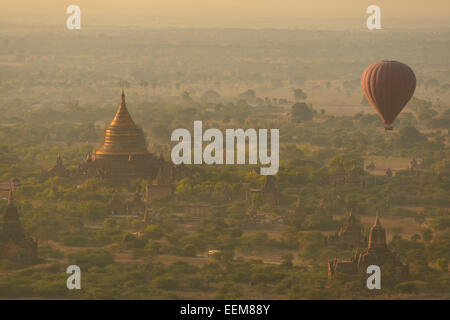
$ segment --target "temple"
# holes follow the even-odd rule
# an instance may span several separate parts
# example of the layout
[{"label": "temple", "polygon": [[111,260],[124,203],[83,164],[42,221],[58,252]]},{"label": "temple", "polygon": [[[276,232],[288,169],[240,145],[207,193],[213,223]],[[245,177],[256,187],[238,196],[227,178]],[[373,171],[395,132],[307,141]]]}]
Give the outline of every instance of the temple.
[{"label": "temple", "polygon": [[385,173],[385,176],[389,178],[391,178],[393,175],[392,170],[389,168],[388,167]]},{"label": "temple", "polygon": [[126,205],[122,200],[119,195],[117,188],[107,206],[107,214],[110,215],[124,215],[127,213],[127,209]]},{"label": "temple", "polygon": [[362,179],[360,174],[358,171],[357,167],[354,165],[350,171],[347,178],[347,183],[352,185],[356,187],[362,187],[364,186],[363,179]]},{"label": "temple", "polygon": [[265,201],[272,205],[277,206],[279,203],[279,193],[278,188],[276,184],[275,178],[271,175],[267,175],[266,178],[264,185],[262,189],[262,193],[264,200]]},{"label": "temple", "polygon": [[339,277],[340,274],[356,274],[358,273],[366,275],[367,267],[371,265],[376,265],[380,267],[383,275],[385,270],[390,277],[390,281],[394,283],[405,281],[408,279],[409,268],[407,264],[403,264],[397,254],[389,250],[386,243],[386,233],[380,222],[379,215],[377,214],[375,222],[370,230],[368,247],[361,253],[356,251],[350,260],[344,260],[338,261],[337,258],[328,262],[328,275],[329,279],[333,279]]},{"label": "temple", "polygon": [[105,134],[104,143],[100,149],[93,154],[89,154],[80,168],[84,175],[97,175],[119,179],[124,178],[141,178],[152,179],[155,175],[158,169],[158,161],[152,153],[148,152],[146,142],[142,130],[135,123],[131,117],[127,109],[124,92],[122,90],[122,96],[120,105],[114,118],[106,130]]},{"label": "temple", "polygon": [[14,204],[12,190],[9,191],[8,203],[3,218],[3,223],[2,228],[0,231],[0,259],[7,259],[15,263],[32,263],[38,261],[37,248],[37,244],[34,240],[27,236],[21,223],[19,217],[18,212]]},{"label": "temple", "polygon": [[357,187],[364,187],[364,180],[360,173],[358,169],[355,164],[348,172],[345,169],[343,161],[339,160],[337,168],[330,174],[330,184],[333,186],[351,185]]},{"label": "temple", "polygon": [[140,215],[145,214],[147,207],[146,203],[145,203],[140,194],[138,189],[136,189],[136,191],[133,196],[131,200],[127,202],[127,214],[134,215]]},{"label": "temple", "polygon": [[62,160],[60,153],[58,153],[55,165],[49,171],[48,169],[47,176],[50,177],[56,177],[54,176],[63,177],[67,177],[69,174],[69,172],[65,167]]},{"label": "temple", "polygon": [[362,227],[358,224],[351,210],[350,211],[347,222],[340,230],[333,235],[331,235],[326,238],[326,244],[341,247],[355,248],[362,247],[366,245],[366,237],[364,236]]},{"label": "temple", "polygon": [[171,197],[174,191],[173,179],[174,173],[175,168],[170,164],[166,165],[161,165],[158,170],[158,174],[157,175],[154,183],[151,183],[151,180],[148,181],[146,185],[146,195],[145,197],[148,202],[158,199],[166,199]]},{"label": "temple", "polygon": [[346,173],[343,162],[342,160],[339,160],[338,165],[334,172],[330,175],[330,181],[333,186],[344,185],[346,181]]},{"label": "temple", "polygon": [[371,161],[369,165],[366,166],[366,169],[371,170],[375,170],[376,168],[376,167],[373,161]]}]

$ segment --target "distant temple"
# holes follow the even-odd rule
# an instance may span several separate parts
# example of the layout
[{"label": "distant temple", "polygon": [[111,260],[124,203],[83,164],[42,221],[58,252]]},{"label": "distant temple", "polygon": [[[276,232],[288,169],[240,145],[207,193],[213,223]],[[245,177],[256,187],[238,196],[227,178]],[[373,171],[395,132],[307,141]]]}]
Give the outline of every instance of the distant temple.
[{"label": "distant temple", "polygon": [[347,183],[352,185],[354,186],[363,187],[363,180],[355,165],[354,165],[350,171],[347,178]]},{"label": "distant temple", "polygon": [[231,201],[233,200],[233,192],[231,187],[230,184],[225,184],[222,190],[222,193],[226,200]]},{"label": "distant temple", "polygon": [[351,210],[350,211],[347,222],[340,230],[333,235],[328,236],[326,239],[326,245],[334,245],[340,247],[344,247],[355,248],[364,247],[366,244],[366,238],[363,233],[363,229],[357,222]]},{"label": "distant temple", "polygon": [[60,153],[58,153],[55,165],[47,172],[47,176],[50,177],[54,177],[56,176],[61,177],[65,177],[69,175],[69,171],[67,170],[63,164],[63,162]]},{"label": "distant temple", "polygon": [[3,218],[3,224],[0,230],[0,259],[5,259],[17,263],[32,263],[38,260],[37,249],[37,244],[34,240],[27,236],[19,219],[18,212],[13,201],[13,193],[11,189],[8,199],[8,203]]},{"label": "distant temple", "polygon": [[267,175],[266,178],[262,191],[263,200],[266,202],[276,206],[277,205],[279,204],[279,194],[275,179],[272,175]]},{"label": "distant temple", "polygon": [[286,213],[286,219],[285,217],[286,222],[292,222],[298,220],[302,220],[305,218],[306,214],[302,205],[300,201],[300,199],[298,196],[295,207],[293,210],[287,210]]},{"label": "distant temple", "polygon": [[253,196],[251,199],[251,207],[247,210],[245,219],[248,227],[258,227],[269,224],[273,225],[273,223],[281,223],[287,221],[287,219],[280,216],[278,217],[273,217],[265,212],[259,210],[259,203],[262,198]]},{"label": "distant temple", "polygon": [[110,215],[125,215],[127,212],[126,204],[122,201],[120,197],[117,188],[107,206],[107,214]]},{"label": "distant temple", "polygon": [[252,220],[256,218],[258,214],[258,209],[256,204],[255,199],[253,196],[251,199],[251,205],[249,209],[247,210],[246,215],[246,216],[248,220]]},{"label": "distant temple", "polygon": [[114,192],[112,197],[107,206],[107,215],[143,215],[147,210],[147,204],[142,198],[137,188],[136,191],[133,195],[129,200],[122,200],[117,189]]},{"label": "distant temple", "polygon": [[335,171],[331,174],[330,178],[331,182],[332,185],[336,186],[340,185],[344,185],[346,181],[346,172],[342,160],[339,160],[338,165]]},{"label": "distant temple", "polygon": [[[243,187],[245,192],[245,200],[251,201],[256,198],[262,201],[271,205],[275,206],[279,205],[280,195],[276,181],[273,175],[267,175],[265,179],[264,183],[262,187],[258,187],[250,183],[243,183]],[[232,199],[232,191],[230,186],[225,185],[222,191],[224,195],[227,199]]]},{"label": "distant temple", "polygon": [[145,203],[140,194],[137,188],[136,191],[133,196],[131,200],[127,202],[127,214],[134,215],[138,215],[145,214],[147,207],[146,203]]},{"label": "distant temple", "polygon": [[105,131],[104,143],[98,151],[88,154],[77,170],[69,171],[64,165],[59,152],[55,164],[46,174],[47,177],[70,177],[78,179],[94,177],[109,178],[115,181],[129,181],[133,179],[140,178],[147,180],[146,192],[144,200],[137,191],[131,200],[123,202],[117,190],[113,195],[107,206],[107,215],[143,214],[146,210],[146,201],[171,197],[174,192],[174,182],[188,176],[190,171],[184,164],[174,165],[170,162],[165,161],[163,157],[158,158],[147,150],[147,146],[143,132],[135,123],[128,112],[125,99],[125,94],[122,90],[121,102],[114,118]]},{"label": "distant temple", "polygon": [[385,173],[385,176],[389,178],[391,178],[393,175],[392,170],[389,168],[388,167]]},{"label": "distant temple", "polygon": [[332,186],[339,186],[343,185],[348,184],[359,187],[364,187],[364,181],[358,169],[355,164],[350,171],[346,172],[344,165],[342,160],[339,160],[337,168],[331,173],[330,178],[330,182]]},{"label": "distant temple", "polygon": [[408,278],[409,268],[407,264],[403,264],[398,256],[387,248],[386,239],[386,233],[380,222],[378,213],[374,224],[370,230],[368,247],[361,253],[356,251],[351,259],[346,261],[338,261],[337,258],[328,262],[328,278],[333,279],[337,277],[341,274],[356,274],[358,273],[366,275],[367,267],[371,265],[376,265],[380,267],[383,275],[383,270],[389,270],[392,277],[392,281],[397,282],[406,281]]},{"label": "distant temple", "polygon": [[119,178],[143,178],[152,179],[157,172],[159,163],[154,154],[148,152],[145,139],[142,130],[135,124],[128,111],[126,105],[124,92],[122,90],[122,98],[117,112],[114,118],[106,130],[103,146],[93,154],[89,154],[84,162],[80,167],[81,173],[88,176],[93,175],[105,177]]},{"label": "distant temple", "polygon": [[173,195],[174,191],[173,178],[175,168],[170,164],[166,165],[163,165],[159,168],[157,176],[155,180],[155,183],[151,183],[149,180],[146,185],[146,200],[149,201],[157,199],[162,199],[169,198]]},{"label": "distant temple", "polygon": [[375,170],[376,168],[376,167],[373,161],[371,161],[369,165],[366,166],[366,169],[371,170]]}]

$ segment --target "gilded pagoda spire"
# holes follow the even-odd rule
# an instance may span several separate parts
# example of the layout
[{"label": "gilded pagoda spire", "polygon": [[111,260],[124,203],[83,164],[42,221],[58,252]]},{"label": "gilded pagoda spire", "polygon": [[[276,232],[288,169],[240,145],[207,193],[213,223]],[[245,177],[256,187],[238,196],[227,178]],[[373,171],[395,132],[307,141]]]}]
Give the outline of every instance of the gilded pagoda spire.
[{"label": "gilded pagoda spire", "polygon": [[386,232],[385,230],[381,225],[378,211],[376,217],[374,224],[370,230],[369,237],[369,249],[385,249],[386,247]]},{"label": "gilded pagoda spire", "polygon": [[114,117],[110,124],[106,127],[104,138],[104,142],[102,146],[84,161],[82,168],[84,174],[95,174],[104,177],[110,177],[116,179],[122,179],[142,177],[148,179],[154,176],[159,166],[153,154],[148,152],[143,130],[136,125],[127,108],[125,92],[122,88],[121,97],[118,108]]},{"label": "gilded pagoda spire", "polygon": [[106,130],[104,143],[102,147],[96,152],[96,156],[102,158],[103,156],[114,155],[124,155],[128,160],[129,154],[146,154],[148,153],[144,136],[141,129],[136,125],[127,109],[125,95],[124,91],[122,91],[121,102],[114,118]]},{"label": "gilded pagoda spire", "polygon": [[131,116],[128,111],[126,105],[126,100],[124,91],[122,89],[121,102],[114,118],[110,125],[110,127],[114,125],[117,126],[124,127],[137,128],[137,127]]}]

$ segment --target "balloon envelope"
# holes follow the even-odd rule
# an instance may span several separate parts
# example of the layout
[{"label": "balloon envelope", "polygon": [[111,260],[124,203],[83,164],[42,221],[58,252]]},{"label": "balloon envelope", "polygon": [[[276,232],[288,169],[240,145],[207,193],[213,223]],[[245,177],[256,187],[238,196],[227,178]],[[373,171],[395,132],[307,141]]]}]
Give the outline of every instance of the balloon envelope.
[{"label": "balloon envelope", "polygon": [[394,120],[406,105],[413,95],[416,87],[416,78],[411,68],[405,64],[395,61],[380,61],[369,66],[363,73],[361,80],[362,91],[367,99],[375,109],[386,125],[391,125]]}]

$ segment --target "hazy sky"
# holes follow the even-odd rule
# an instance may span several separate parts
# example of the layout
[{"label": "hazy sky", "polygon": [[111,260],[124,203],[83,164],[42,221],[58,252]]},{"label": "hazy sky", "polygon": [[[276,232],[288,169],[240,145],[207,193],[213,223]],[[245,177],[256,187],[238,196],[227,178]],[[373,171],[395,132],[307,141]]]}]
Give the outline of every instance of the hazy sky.
[{"label": "hazy sky", "polygon": [[159,27],[235,27],[280,28],[310,27],[328,29],[346,27],[363,28],[367,17],[366,8],[370,5],[375,4],[381,7],[382,27],[424,27],[443,26],[450,27],[450,0],[286,0],[100,0],[0,0],[0,22],[30,23],[53,24],[65,24],[67,6],[73,4],[80,5],[82,12],[82,26],[108,25],[133,26],[143,25]]}]

